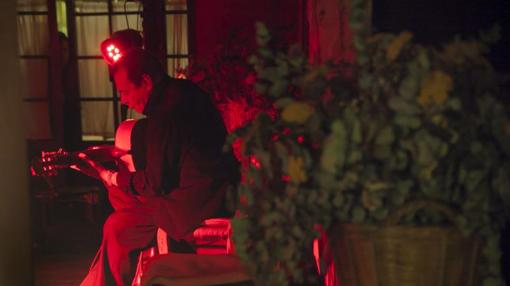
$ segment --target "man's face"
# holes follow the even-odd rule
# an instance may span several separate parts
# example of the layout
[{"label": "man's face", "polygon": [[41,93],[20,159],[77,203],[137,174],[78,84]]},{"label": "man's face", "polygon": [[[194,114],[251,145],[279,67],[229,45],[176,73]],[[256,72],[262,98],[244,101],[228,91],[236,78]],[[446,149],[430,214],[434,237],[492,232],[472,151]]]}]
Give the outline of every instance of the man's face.
[{"label": "man's face", "polygon": [[129,80],[126,69],[122,68],[114,73],[114,78],[115,84],[120,96],[121,103],[125,105],[139,113],[142,113],[146,104],[148,101],[150,93],[152,89],[152,81],[148,75],[144,75],[140,85],[138,86]]}]

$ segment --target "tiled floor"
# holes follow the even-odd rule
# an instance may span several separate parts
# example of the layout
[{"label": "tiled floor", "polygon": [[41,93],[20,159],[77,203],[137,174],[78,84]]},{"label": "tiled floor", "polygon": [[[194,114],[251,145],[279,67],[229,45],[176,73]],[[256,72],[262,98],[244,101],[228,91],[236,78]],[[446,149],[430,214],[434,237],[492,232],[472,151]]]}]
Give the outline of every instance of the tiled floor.
[{"label": "tiled floor", "polygon": [[94,256],[100,241],[100,222],[93,223],[85,218],[82,211],[78,208],[60,206],[52,216],[52,222],[45,230],[44,241],[40,236],[35,242],[39,242],[34,249],[34,286],[75,286],[79,284],[87,272]]}]

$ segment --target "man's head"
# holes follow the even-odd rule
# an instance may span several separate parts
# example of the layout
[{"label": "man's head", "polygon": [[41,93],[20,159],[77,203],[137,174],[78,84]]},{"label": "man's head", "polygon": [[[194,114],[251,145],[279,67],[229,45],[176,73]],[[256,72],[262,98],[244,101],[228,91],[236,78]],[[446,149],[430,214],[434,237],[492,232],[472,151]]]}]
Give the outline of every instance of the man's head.
[{"label": "man's head", "polygon": [[122,105],[124,104],[140,113],[143,111],[155,83],[157,83],[165,74],[165,72],[158,60],[146,51],[141,49],[133,49],[123,56],[116,64],[112,66],[111,72],[112,72],[116,87],[119,93]]}]

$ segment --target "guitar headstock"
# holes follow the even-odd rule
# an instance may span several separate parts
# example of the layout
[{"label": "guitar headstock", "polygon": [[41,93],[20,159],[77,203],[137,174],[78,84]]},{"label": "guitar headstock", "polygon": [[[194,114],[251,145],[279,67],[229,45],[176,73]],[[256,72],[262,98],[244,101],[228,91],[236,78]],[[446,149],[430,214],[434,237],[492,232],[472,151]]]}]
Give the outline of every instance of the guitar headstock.
[{"label": "guitar headstock", "polygon": [[62,149],[55,151],[42,151],[40,157],[36,157],[32,159],[30,166],[31,174],[33,176],[56,176],[59,169],[68,168],[72,163],[69,157],[69,152]]}]

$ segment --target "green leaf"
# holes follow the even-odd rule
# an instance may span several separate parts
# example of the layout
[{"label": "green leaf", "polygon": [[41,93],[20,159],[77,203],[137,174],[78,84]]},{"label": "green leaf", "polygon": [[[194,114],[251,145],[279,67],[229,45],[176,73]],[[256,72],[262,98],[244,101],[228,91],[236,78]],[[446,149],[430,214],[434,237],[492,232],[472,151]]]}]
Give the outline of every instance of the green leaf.
[{"label": "green leaf", "polygon": [[467,177],[468,172],[466,168],[464,166],[460,166],[458,174],[458,180],[460,183],[464,183]]},{"label": "green leaf", "polygon": [[428,57],[427,50],[422,48],[420,48],[417,57],[417,61],[419,65],[424,71],[428,71],[430,68],[430,61]]},{"label": "green leaf", "polygon": [[262,79],[266,80],[271,83],[274,84],[274,83],[283,80],[278,76],[277,69],[274,67],[268,67],[263,70],[261,70],[258,74],[259,78]]},{"label": "green leaf", "polygon": [[293,227],[292,225],[291,233],[294,237],[298,238],[302,238],[303,236],[303,231],[298,225],[294,225]]},{"label": "green leaf", "polygon": [[468,192],[475,191],[477,190],[480,183],[485,176],[485,172],[481,170],[473,170],[468,172],[467,177],[465,181],[465,186]]},{"label": "green leaf", "polygon": [[395,139],[394,131],[393,130],[392,126],[388,125],[384,127],[383,128],[378,134],[375,140],[375,144],[383,146],[389,145],[393,143]]},{"label": "green leaf", "polygon": [[272,51],[270,49],[264,48],[260,48],[259,47],[258,52],[263,58],[270,59],[273,57]]},{"label": "green leaf", "polygon": [[475,141],[470,143],[470,151],[474,154],[480,154],[483,150],[483,144],[482,146],[481,142]]},{"label": "green leaf", "polygon": [[414,184],[412,180],[408,179],[398,180],[395,186],[398,191],[404,194],[408,194],[410,191],[413,185]]},{"label": "green leaf", "polygon": [[352,214],[352,218],[353,222],[362,222],[364,221],[366,216],[366,212],[362,207],[358,206],[357,206],[353,209]]},{"label": "green leaf", "polygon": [[337,208],[343,205],[344,201],[344,197],[343,197],[342,193],[338,192],[336,192],[334,196],[333,202],[333,206],[337,207]]},{"label": "green leaf", "polygon": [[452,110],[457,111],[461,111],[462,107],[462,103],[460,99],[458,98],[451,98],[447,101],[446,105],[452,109]]},{"label": "green leaf", "polygon": [[365,74],[362,74],[359,80],[359,82],[360,88],[365,89],[367,89],[373,86],[375,82],[375,77],[371,74],[363,73]]},{"label": "green leaf", "polygon": [[266,46],[270,39],[270,35],[266,25],[261,22],[257,22],[255,23],[256,29],[256,39],[258,46]]},{"label": "green leaf", "polygon": [[488,277],[483,280],[483,286],[502,286],[504,285],[502,281],[500,279],[493,277]]},{"label": "green leaf", "polygon": [[383,160],[389,159],[392,155],[392,150],[390,146],[380,145],[375,145],[373,149],[373,153],[374,157],[378,159]]},{"label": "green leaf", "polygon": [[280,80],[278,81],[274,81],[272,86],[270,86],[269,90],[269,94],[274,97],[278,97],[285,93],[286,89],[287,91],[288,82],[285,80]]},{"label": "green leaf", "polygon": [[262,215],[259,220],[260,225],[267,227],[268,226],[273,224],[275,216],[274,213],[266,213]]},{"label": "green leaf", "polygon": [[411,74],[404,78],[399,87],[399,93],[401,97],[407,100],[409,100],[415,98],[418,92],[420,81],[419,83],[419,79],[415,74]]},{"label": "green leaf", "polygon": [[351,139],[354,144],[358,144],[361,143],[362,139],[362,133],[361,122],[356,118],[354,118],[352,124],[352,130]]},{"label": "green leaf", "polygon": [[277,108],[282,109],[289,104],[295,102],[295,100],[291,97],[282,97],[275,101],[274,106]]},{"label": "green leaf", "polygon": [[346,128],[343,121],[336,119],[332,124],[331,129],[331,133],[326,139],[323,148],[320,161],[321,169],[327,172],[333,173],[339,168],[343,167],[346,158],[347,142],[347,133]]},{"label": "green leaf", "polygon": [[399,206],[403,204],[406,200],[406,195],[400,192],[393,192],[390,197],[391,199],[391,201],[394,205]]},{"label": "green leaf", "polygon": [[407,127],[412,129],[416,129],[420,127],[422,123],[419,117],[411,115],[400,114],[396,114],[394,118],[394,123],[403,127]]},{"label": "green leaf", "polygon": [[337,187],[337,181],[336,181],[334,173],[328,172],[319,171],[317,175],[316,174],[316,179],[320,187],[327,190],[335,190]]},{"label": "green leaf", "polygon": [[380,221],[384,220],[387,216],[389,212],[389,209],[385,207],[381,207],[379,208],[370,214],[379,221]]},{"label": "green leaf", "polygon": [[257,82],[256,84],[255,82],[255,88],[257,92],[257,93],[262,94],[266,94],[268,89],[268,85],[266,84],[261,83]]},{"label": "green leaf", "polygon": [[278,72],[281,77],[285,77],[288,76],[289,72],[289,66],[287,62],[285,61],[278,61],[277,64],[278,64],[277,69]]},{"label": "green leaf", "polygon": [[407,167],[409,162],[408,157],[408,155],[403,151],[399,150],[394,154],[396,155],[391,158],[391,166],[396,170],[403,170]]},{"label": "green leaf", "polygon": [[359,64],[362,65],[364,65],[368,63],[369,61],[369,57],[363,54],[359,54],[357,59]]},{"label": "green leaf", "polygon": [[248,57],[248,63],[252,65],[255,65],[259,63],[259,59],[256,55],[252,55]]},{"label": "green leaf", "polygon": [[363,153],[359,150],[358,149],[354,149],[349,152],[348,153],[348,157],[346,162],[349,164],[353,164],[357,163],[362,160]]},{"label": "green leaf", "polygon": [[304,57],[300,56],[298,57],[291,58],[289,62],[292,67],[295,68],[299,68],[306,64],[306,59]]},{"label": "green leaf", "polygon": [[421,110],[416,104],[406,100],[404,98],[395,96],[391,98],[388,102],[389,107],[393,110],[399,113],[406,115],[413,115],[418,114],[422,111]]}]

